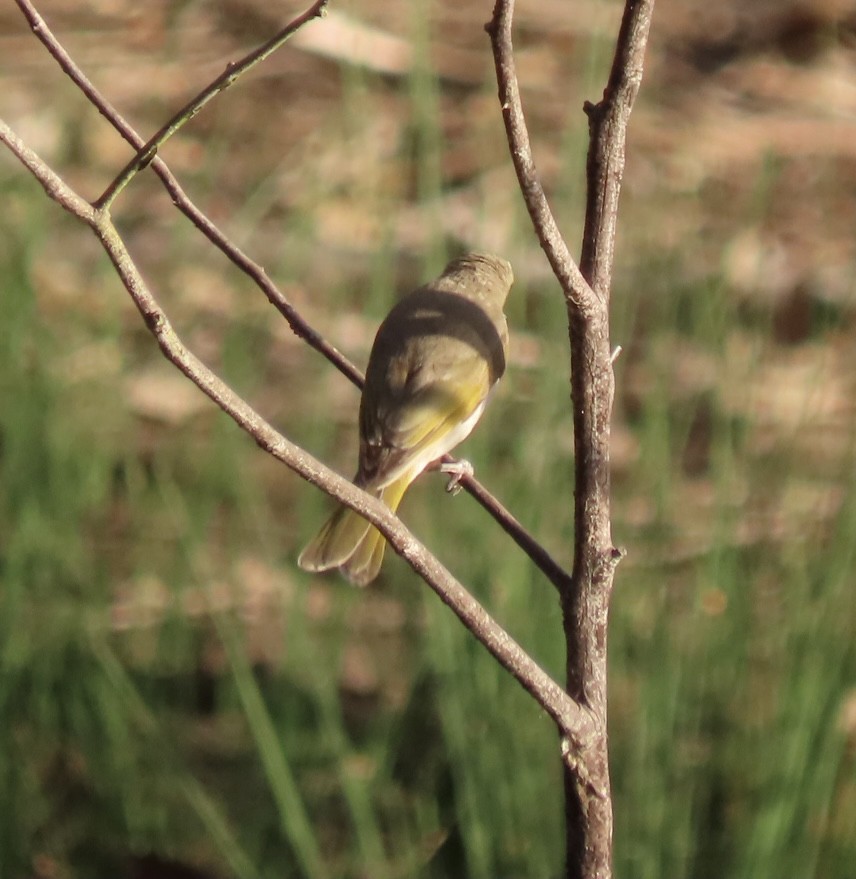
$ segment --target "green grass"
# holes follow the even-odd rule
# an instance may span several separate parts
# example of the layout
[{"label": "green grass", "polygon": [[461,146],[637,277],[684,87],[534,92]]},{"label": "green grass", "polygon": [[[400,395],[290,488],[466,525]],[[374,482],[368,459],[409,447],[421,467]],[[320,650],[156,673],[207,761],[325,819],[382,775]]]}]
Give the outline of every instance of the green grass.
[{"label": "green grass", "polygon": [[[162,433],[150,459],[135,451],[137,424],[115,389],[70,387],[59,375],[68,340],[41,314],[26,271],[30,245],[37,253],[43,206],[36,204],[27,238],[7,246],[4,291],[8,318],[2,332],[2,609],[0,874],[23,877],[38,857],[54,859],[75,876],[118,871],[129,854],[155,851],[240,876],[555,876],[561,864],[561,798],[554,732],[546,718],[430,594],[423,594],[400,560],[390,558],[380,590],[400,603],[413,636],[404,640],[404,695],[361,716],[337,687],[361,594],[330,584],[335,610],[319,622],[306,610],[314,583],[295,573],[268,532],[267,498],[252,476],[254,449],[213,412],[194,428]],[[631,426],[640,444],[640,468],[616,484],[616,535],[630,544],[631,556],[619,573],[611,626],[612,736],[617,872],[622,876],[847,876],[853,859],[853,759],[840,724],[841,706],[856,673],[852,581],[856,504],[851,484],[835,520],[797,543],[740,545],[741,516],[727,500],[734,480],[746,479],[749,492],[770,491],[771,469],[750,467],[745,432],[711,395],[710,481],[715,495],[707,547],[689,560],[670,559],[682,446],[687,440],[693,407],[670,404],[666,383],[655,372],[652,390]],[[522,642],[556,675],[562,667],[558,609],[549,588],[467,498],[446,499],[439,480],[428,478],[413,490],[404,515]],[[567,499],[553,489],[570,475],[566,457],[548,441],[568,420],[559,403],[566,380],[542,368],[533,375],[513,374],[466,451],[515,511],[567,555]],[[288,587],[279,602],[288,623],[282,660],[259,664],[238,615],[227,609],[198,620],[178,611],[187,589],[240,588],[239,558],[262,547]],[[715,351],[731,317],[711,314],[710,296],[689,290],[655,307],[658,328]],[[154,625],[112,631],[109,624],[118,581],[141,586],[156,577],[175,598]],[[642,492],[655,504],[653,526],[636,535],[623,520],[623,507]],[[562,342],[545,334],[545,363],[562,359]],[[502,430],[525,410],[531,417],[526,435]],[[217,648],[225,660],[213,669],[204,666],[204,652]],[[77,407],[94,407],[105,417],[78,422]],[[250,389],[259,377],[235,364]],[[532,472],[516,472],[531,455]]]},{"label": "green grass", "polygon": [[[160,356],[131,314],[105,303],[123,296],[102,262],[91,268],[101,304],[94,317],[77,314],[75,301],[54,312],[34,279],[57,214],[34,187],[3,182],[19,222],[0,227],[3,316],[0,339],[0,879],[46,874],[87,877],[122,875],[130,857],[151,852],[238,877],[552,877],[562,869],[562,807],[556,735],[546,717],[397,558],[389,557],[380,583],[364,594],[296,571],[296,549],[325,513],[325,501],[276,467],[213,408],[173,426],[150,422],[129,406],[121,379]],[[682,264],[639,258],[643,273],[615,290],[619,396],[615,415],[637,445],[638,455],[615,479],[615,540],[631,552],[618,574],[611,621],[611,719],[617,876],[639,878],[732,876],[849,879],[856,856],[856,765],[841,715],[856,679],[856,610],[852,581],[856,524],[852,447],[820,485],[843,485],[840,508],[785,539],[743,539],[753,505],[817,475],[784,434],[764,456],[751,444],[752,418],[735,412],[723,382],[675,394],[678,342],[711,357],[717,377],[726,374],[725,342],[735,327],[755,334],[759,357],[776,355],[763,321],[737,314],[718,275],[688,284]],[[514,368],[463,452],[505,503],[563,559],[569,561],[571,492],[566,334],[557,289],[531,286],[521,277],[510,306],[513,332],[538,338],[538,365]],[[428,476],[412,489],[402,515],[544,666],[558,677],[563,666],[559,611],[552,590],[467,497],[446,498],[439,478]],[[356,444],[338,417],[326,418],[326,372],[306,357],[271,369],[262,362],[275,347],[268,321],[238,309],[241,319],[218,335],[222,373],[251,397],[269,404],[271,381],[296,398],[277,411],[285,430],[349,473]],[[442,185],[438,90],[419,42],[420,68],[401,96],[411,116],[415,203],[424,204],[433,235],[420,276],[437,269],[449,246],[432,214]],[[391,299],[393,241],[380,241],[377,260],[323,295],[373,321]],[[288,219],[283,272],[303,276],[314,230],[298,213]],[[67,363],[96,342],[121,358],[116,373],[75,381]],[[255,564],[273,581],[260,622],[247,619]],[[245,209],[252,221],[266,216],[268,191],[263,180]],[[701,429],[704,462],[689,473],[684,453]],[[559,210],[570,218],[579,208],[579,188],[567,184]],[[293,389],[299,369],[312,387],[303,399]],[[578,160],[578,141],[568,129],[566,161]],[[364,93],[355,73],[344,85],[355,101]],[[521,209],[516,219],[519,240],[531,235]],[[350,106],[342,127],[359,126],[360,114]],[[708,505],[683,509],[699,492],[710,496]],[[423,7],[412,24],[424,37]]]},{"label": "green grass", "polygon": [[[235,616],[227,611],[206,623],[169,610],[152,630],[109,631],[110,605],[118,579],[157,577],[177,596],[212,579],[240,586],[237,559],[267,542],[266,497],[249,475],[255,451],[214,415],[204,418],[204,454],[198,455],[199,430],[162,437],[151,461],[135,458],[133,417],[126,414],[79,424],[74,415],[80,392],[57,381],[55,363],[67,354],[62,337],[40,322],[20,251],[5,267],[8,321],[2,332],[2,609],[0,873],[24,876],[37,856],[54,858],[77,875],[105,875],[129,854],[153,850],[242,876],[555,875],[561,863],[561,806],[555,736],[546,719],[430,594],[424,597],[402,563],[390,558],[382,589],[402,602],[418,636],[408,641],[406,696],[395,706],[381,704],[358,730],[336,686],[352,608],[364,597],[330,585],[343,610],[319,625],[305,611],[308,580],[291,571],[289,559],[270,559],[293,589],[281,602],[290,621],[285,658],[273,666],[254,665]],[[851,489],[831,530],[797,546],[738,546],[735,535],[740,518],[724,501],[710,525],[714,542],[697,560],[671,564],[666,555],[674,525],[673,490],[684,477],[674,463],[688,432],[687,414],[669,406],[664,383],[658,382],[634,425],[643,466],[616,486],[617,535],[632,542],[632,556],[619,574],[612,619],[613,745],[618,876],[846,876],[854,851],[838,802],[852,803],[852,763],[838,718],[854,673],[852,570],[856,502]],[[467,498],[447,499],[431,477],[413,491],[404,514],[541,662],[558,674],[562,666],[558,611],[550,589]],[[530,436],[554,436],[564,381],[544,372],[535,375],[531,435],[503,436],[502,426],[525,407],[513,388],[527,376],[509,376],[512,391],[498,400],[466,452],[522,519],[546,530],[559,553],[568,551],[551,519],[567,522],[567,499],[552,490],[570,469],[559,450]],[[746,469],[740,433],[713,400],[713,485]],[[658,526],[637,536],[622,521],[622,500],[643,491],[656,500]],[[201,651],[219,644],[227,661],[210,674],[214,701],[200,716]],[[675,310],[657,318],[705,344],[711,331]],[[529,453],[539,462],[525,478],[513,470]],[[119,510],[128,519],[118,535],[110,527]],[[712,594],[724,609],[712,614],[706,607]]]}]

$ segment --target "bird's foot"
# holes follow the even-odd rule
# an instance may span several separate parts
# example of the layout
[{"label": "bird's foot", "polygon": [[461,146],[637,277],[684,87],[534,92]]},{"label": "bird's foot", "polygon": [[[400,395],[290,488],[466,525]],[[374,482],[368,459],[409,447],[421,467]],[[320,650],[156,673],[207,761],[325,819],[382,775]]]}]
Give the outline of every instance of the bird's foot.
[{"label": "bird's foot", "polygon": [[441,464],[440,469],[441,472],[450,476],[446,489],[447,492],[454,495],[460,492],[462,487],[460,482],[466,477],[472,477],[474,473],[474,469],[472,465],[469,461],[463,459],[454,462]]}]

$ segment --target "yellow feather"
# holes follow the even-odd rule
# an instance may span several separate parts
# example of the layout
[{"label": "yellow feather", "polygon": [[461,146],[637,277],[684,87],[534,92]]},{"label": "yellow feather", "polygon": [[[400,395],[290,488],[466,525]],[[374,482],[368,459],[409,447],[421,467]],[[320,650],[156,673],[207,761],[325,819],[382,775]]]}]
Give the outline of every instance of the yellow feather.
[{"label": "yellow feather", "polygon": [[[508,331],[503,306],[514,278],[511,267],[504,259],[474,252],[452,260],[438,278],[412,292],[396,304],[380,326],[369,359],[360,407],[360,461],[355,483],[381,499],[395,512],[408,486],[430,463],[453,449],[470,433],[480,416],[493,386],[505,370]],[[343,507],[334,513],[299,557],[298,565],[309,572],[337,568],[355,584],[365,585],[379,573],[386,542],[381,533],[356,513]]]},{"label": "yellow feather", "polygon": [[[340,507],[327,521],[316,536],[303,551],[298,559],[298,566],[313,573],[337,568],[355,585],[365,585],[377,576],[383,559],[386,543],[381,533],[357,513],[345,507]],[[409,472],[378,492],[378,496],[395,513],[405,492],[417,474]]]}]

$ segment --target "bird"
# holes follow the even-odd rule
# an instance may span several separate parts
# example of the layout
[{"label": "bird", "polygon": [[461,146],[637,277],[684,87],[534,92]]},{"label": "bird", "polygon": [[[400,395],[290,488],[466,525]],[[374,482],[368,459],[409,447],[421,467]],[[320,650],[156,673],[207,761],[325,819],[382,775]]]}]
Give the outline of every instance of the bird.
[{"label": "bird", "polygon": [[[359,461],[354,483],[381,500],[395,513],[408,487],[428,465],[447,454],[470,434],[483,412],[491,392],[505,371],[509,334],[503,308],[515,277],[507,260],[487,253],[470,252],[451,260],[438,277],[400,298],[380,325],[371,348],[359,410]],[[375,579],[381,568],[386,542],[382,534],[359,514],[342,505],[334,512],[298,557],[299,568],[313,573],[337,569],[352,583],[363,587]]]}]

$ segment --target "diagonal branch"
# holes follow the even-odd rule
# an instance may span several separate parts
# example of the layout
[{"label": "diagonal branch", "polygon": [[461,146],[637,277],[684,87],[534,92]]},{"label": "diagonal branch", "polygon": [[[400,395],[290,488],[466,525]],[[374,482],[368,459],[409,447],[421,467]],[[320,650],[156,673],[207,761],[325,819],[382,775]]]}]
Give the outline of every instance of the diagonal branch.
[{"label": "diagonal branch", "polygon": [[[351,361],[305,321],[294,306],[269,277],[261,265],[253,260],[218,228],[215,223],[194,204],[163,160],[156,155],[150,165],[162,182],[176,207],[234,264],[257,284],[269,301],[286,320],[294,333],[326,358],[357,387],[362,387],[363,377],[361,372]],[[87,77],[61,44],[30,0],[15,0],[34,33],[63,71],[121,136],[139,152],[145,149],[146,142]]]},{"label": "diagonal branch", "polygon": [[591,713],[569,696],[493,618],[469,592],[404,525],[383,502],[360,489],[279,433],[238,395],[186,348],[142,277],[107,211],[96,209],[73,190],[11,130],[7,124],[0,119],[0,139],[40,183],[50,198],[92,228],[165,356],[256,441],[259,446],[304,479],[328,493],[331,497],[359,513],[380,530],[394,548],[498,661],[548,713],[576,753],[586,750],[596,728]]},{"label": "diagonal branch", "polygon": [[596,296],[571,256],[548,202],[535,165],[520,96],[512,43],[512,25],[515,0],[497,0],[491,21],[484,26],[490,37],[494,56],[500,103],[510,148],[510,153],[524,201],[540,243],[568,301],[582,314],[589,315],[600,307]]},{"label": "diagonal branch", "polygon": [[[233,242],[215,223],[194,204],[163,160],[155,155],[150,165],[162,182],[176,207],[235,265],[256,283],[268,300],[286,320],[293,332],[329,361],[358,388],[363,387],[363,374],[348,358],[305,321],[294,306],[270,278],[262,267]],[[15,0],[34,33],[60,67],[118,133],[139,152],[145,150],[146,142],[87,77],[61,44],[30,0]],[[529,557],[555,587],[561,591],[570,576],[538,541],[489,490],[472,475],[464,475],[459,484],[482,506]],[[448,454],[442,461],[449,464],[457,459]],[[309,21],[308,11],[302,18]]]},{"label": "diagonal branch", "polygon": [[316,0],[306,11],[294,19],[269,40],[237,62],[230,62],[223,73],[208,85],[169,120],[138,151],[136,155],[115,178],[96,202],[98,208],[107,210],[118,195],[136,175],[150,163],[162,145],[196,115],[208,102],[234,84],[240,77],[279,49],[295,32],[312,19],[325,16],[328,0]]}]

